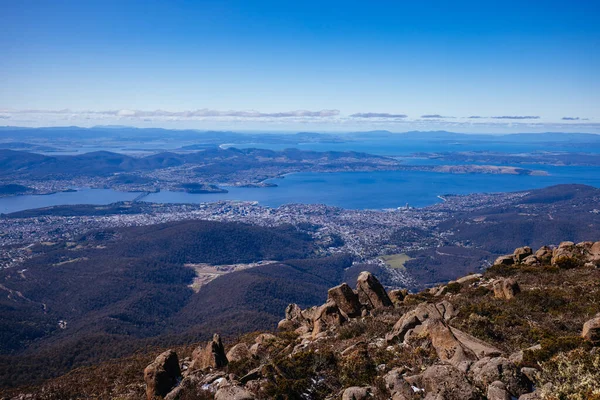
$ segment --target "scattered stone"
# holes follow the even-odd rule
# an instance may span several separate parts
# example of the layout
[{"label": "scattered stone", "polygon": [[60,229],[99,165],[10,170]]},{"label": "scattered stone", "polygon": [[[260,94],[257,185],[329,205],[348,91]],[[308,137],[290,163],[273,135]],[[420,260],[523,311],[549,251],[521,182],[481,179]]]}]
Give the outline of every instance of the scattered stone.
[{"label": "scattered stone", "polygon": [[540,265],[540,261],[538,259],[535,255],[531,255],[522,260],[522,264],[530,266],[536,266]]},{"label": "scattered stone", "polygon": [[493,265],[500,265],[509,266],[514,264],[514,257],[511,255],[504,255],[506,256],[501,256],[496,259]]},{"label": "scattered stone", "polygon": [[144,378],[146,385],[146,395],[148,400],[152,400],[156,397],[165,397],[177,384],[181,377],[181,371],[177,354],[172,350],[168,350],[161,354],[150,364],[144,369]]},{"label": "scattered stone", "polygon": [[241,342],[235,345],[227,352],[226,357],[229,362],[237,362],[248,359],[252,356],[246,343]]},{"label": "scattered stone", "polygon": [[394,306],[398,306],[403,303],[404,299],[408,295],[408,291],[405,289],[395,289],[397,290],[392,290],[388,292],[388,295]]},{"label": "scattered stone", "polygon": [[211,392],[215,392],[218,385],[225,380],[226,375],[222,372],[212,373],[204,375],[198,370],[187,375],[169,394],[165,396],[164,400],[178,400],[186,398],[195,398],[199,397],[207,391]]},{"label": "scattered stone", "polygon": [[325,332],[329,326],[338,326],[342,324],[346,321],[346,318],[343,316],[338,307],[333,301],[329,301],[318,308],[315,314],[313,322],[313,327],[312,334],[313,338],[320,334]]},{"label": "scattered stone", "polygon": [[532,346],[524,350],[521,350],[514,353],[509,356],[509,361],[510,361],[515,364],[519,364],[523,362],[524,355],[524,351],[534,351],[541,350],[542,346],[539,344]]},{"label": "scattered stone", "polygon": [[542,400],[542,396],[536,390],[535,392],[524,394],[519,397],[518,400]]},{"label": "scattered stone", "polygon": [[269,344],[277,340],[277,338],[275,335],[268,333],[263,333],[258,335],[255,339],[255,343],[249,348],[250,354],[253,356],[259,356],[263,354],[267,351]]},{"label": "scattered stone", "polygon": [[384,307],[392,307],[393,305],[384,288],[374,275],[366,271],[362,271],[358,277],[357,282],[357,289],[359,300],[360,302],[370,309],[374,309]]},{"label": "scattered stone", "polygon": [[357,294],[345,283],[341,284],[328,290],[328,302],[333,301],[342,313],[348,318],[352,318],[360,316],[361,312],[361,305]]},{"label": "scattered stone", "polygon": [[478,399],[477,393],[468,381],[463,373],[459,370],[451,365],[444,364],[442,365],[433,365],[426,369],[422,376],[423,385],[428,398],[437,398],[447,400],[473,400]]},{"label": "scattered stone", "polygon": [[306,325],[306,320],[303,315],[302,311],[298,305],[292,303],[287,306],[285,312],[285,319],[281,320],[278,324],[278,330],[283,331],[294,331],[302,326]]},{"label": "scattered stone", "polygon": [[582,331],[582,337],[586,340],[590,342],[594,345],[600,345],[600,314],[584,323]]},{"label": "scattered stone", "polygon": [[342,400],[364,400],[369,399],[372,395],[372,391],[373,391],[372,387],[350,387],[345,389],[342,396]]},{"label": "scattered stone", "polygon": [[519,371],[528,378],[530,382],[534,383],[534,384],[538,382],[540,374],[538,370],[535,368],[528,367],[524,367]]},{"label": "scattered stone", "polygon": [[482,274],[477,274],[471,274],[460,278],[455,281],[456,282],[462,285],[464,284],[468,284],[467,285],[482,278]]},{"label": "scattered stone", "polygon": [[458,312],[450,302],[446,300],[444,300],[441,302],[436,304],[436,308],[440,313],[445,321],[448,321],[453,318],[458,314]]},{"label": "scattered stone", "polygon": [[552,257],[553,251],[549,246],[543,246],[535,252],[535,257],[542,263],[548,263],[550,262]]},{"label": "scattered stone", "polygon": [[237,386],[226,386],[218,389],[214,396],[214,400],[253,400],[255,399],[254,395],[241,387]]},{"label": "scattered stone", "polygon": [[292,303],[287,306],[285,312],[285,318],[288,320],[295,320],[302,319],[302,311],[300,307],[296,304]]},{"label": "scattered stone", "polygon": [[551,261],[552,265],[557,266],[561,268],[572,268],[577,267],[583,264],[581,257],[577,248],[573,242],[561,242],[558,248],[554,249],[553,254]]},{"label": "scattered stone", "polygon": [[496,381],[500,381],[504,383],[509,394],[516,397],[531,391],[530,384],[528,380],[514,364],[507,359],[502,357],[485,357],[475,363],[471,366],[470,373],[474,383],[483,389],[487,387],[492,383]]},{"label": "scattered stone", "polygon": [[512,278],[505,278],[503,279],[498,279],[493,283],[494,297],[501,299],[509,300],[515,297],[520,291],[520,287],[516,281]]},{"label": "scattered stone", "polygon": [[210,342],[209,341],[205,348],[199,347],[192,353],[192,362],[190,366],[190,370],[203,370],[211,368],[218,369],[225,367],[228,363],[228,362],[220,336],[221,335],[215,334]]},{"label": "scattered stone", "polygon": [[592,263],[597,266],[600,266],[600,241],[594,243],[591,247],[589,251],[589,256],[588,261]]},{"label": "scattered stone", "polygon": [[420,333],[421,336],[426,335],[430,338],[432,345],[440,359],[464,371],[466,371],[471,363],[477,359],[475,353],[461,343],[452,332],[448,326],[440,319],[434,318],[429,318],[422,325],[423,329]]},{"label": "scattered stone", "polygon": [[391,395],[399,398],[400,394],[406,398],[411,398],[414,392],[410,384],[404,379],[403,374],[405,370],[401,368],[394,368],[386,374],[383,378],[386,387],[389,391]]},{"label": "scattered stone", "polygon": [[502,354],[501,350],[487,343],[482,340],[475,337],[450,326],[451,333],[452,332],[458,341],[472,352],[479,358],[488,357],[496,357]]},{"label": "scattered stone", "polygon": [[511,400],[511,397],[509,393],[506,389],[506,387],[504,383],[500,381],[494,381],[488,386],[487,393],[487,400]]},{"label": "scattered stone", "polygon": [[527,246],[516,248],[513,254],[515,262],[517,263],[521,263],[524,259],[532,255],[533,253],[531,248]]}]

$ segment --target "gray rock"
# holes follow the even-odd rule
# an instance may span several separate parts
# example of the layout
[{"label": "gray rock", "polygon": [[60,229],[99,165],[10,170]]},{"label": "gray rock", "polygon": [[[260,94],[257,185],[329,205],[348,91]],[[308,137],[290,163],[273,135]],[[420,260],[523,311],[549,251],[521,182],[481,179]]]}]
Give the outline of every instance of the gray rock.
[{"label": "gray rock", "polygon": [[582,331],[582,336],[585,340],[590,342],[594,345],[600,345],[600,314],[584,323]]},{"label": "gray rock", "polygon": [[487,400],[511,400],[511,397],[506,388],[503,382],[499,381],[495,381],[487,387]]},{"label": "gray rock", "polygon": [[255,396],[251,393],[241,387],[237,386],[226,386],[218,389],[214,396],[214,400],[254,400]]},{"label": "gray rock", "polygon": [[515,262],[517,263],[521,263],[524,259],[532,255],[532,250],[529,246],[526,246],[522,247],[516,248],[513,254]]},{"label": "gray rock", "polygon": [[370,309],[373,309],[385,307],[392,307],[393,305],[384,288],[374,275],[366,271],[362,271],[358,277],[357,282],[357,291],[360,302]]},{"label": "gray rock", "polygon": [[397,306],[403,303],[404,299],[408,293],[409,292],[405,289],[395,289],[397,290],[392,290],[388,292],[388,295],[390,299],[395,306]]},{"label": "gray rock", "polygon": [[446,400],[474,400],[478,398],[476,391],[468,381],[463,373],[451,365],[444,364],[429,366],[422,375],[422,380],[427,398],[438,398]]},{"label": "gray rock", "polygon": [[172,350],[167,350],[161,354],[150,364],[144,369],[144,378],[146,385],[146,395],[148,400],[152,400],[157,396],[162,397],[166,396],[177,384],[181,376],[181,371],[177,354]]},{"label": "gray rock", "polygon": [[373,389],[370,387],[350,387],[345,389],[342,396],[342,400],[366,400],[372,397],[372,393]]},{"label": "gray rock", "polygon": [[548,246],[544,246],[542,247],[536,251],[535,256],[541,263],[548,263],[551,261],[553,250]]},{"label": "gray rock", "polygon": [[493,285],[494,295],[496,298],[509,300],[515,297],[520,291],[520,287],[518,283],[512,278],[502,278],[495,281]]},{"label": "gray rock", "polygon": [[248,359],[252,356],[246,343],[241,342],[235,345],[227,352],[226,357],[229,362],[237,362]]},{"label": "gray rock", "polygon": [[497,265],[502,265],[509,266],[514,264],[514,260],[513,255],[504,255],[506,256],[501,256],[496,259],[494,263],[495,267]]},{"label": "gray rock", "polygon": [[398,397],[401,395],[406,398],[410,398],[414,392],[410,384],[405,380],[403,374],[405,369],[399,368],[394,368],[386,374],[383,378],[386,388],[392,396],[396,396]]},{"label": "gray rock", "polygon": [[190,366],[190,370],[202,370],[212,368],[217,369],[224,368],[228,363],[224,348],[219,334],[215,334],[212,339],[204,348],[200,346],[192,353],[192,362]]},{"label": "gray rock", "polygon": [[500,381],[504,383],[508,392],[513,396],[517,397],[523,394],[531,391],[530,384],[526,378],[514,364],[507,359],[502,357],[495,357],[493,358],[485,357],[471,366],[470,372],[473,382],[481,388],[485,388],[495,381]]},{"label": "gray rock", "polygon": [[361,312],[361,305],[357,294],[345,283],[341,284],[328,290],[328,302],[333,301],[342,313],[344,313],[346,317],[354,318],[360,316]]}]

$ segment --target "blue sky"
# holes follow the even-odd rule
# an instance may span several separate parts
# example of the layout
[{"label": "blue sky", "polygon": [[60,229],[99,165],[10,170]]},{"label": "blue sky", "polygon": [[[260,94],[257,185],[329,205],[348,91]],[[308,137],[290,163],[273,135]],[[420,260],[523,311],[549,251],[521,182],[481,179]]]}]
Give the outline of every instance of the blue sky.
[{"label": "blue sky", "polygon": [[600,1],[360,1],[116,1],[62,1],[0,0],[0,125],[83,125],[114,124],[208,129],[273,130],[349,130],[388,129],[396,132],[417,129],[446,129],[469,132],[548,131],[600,132]]}]

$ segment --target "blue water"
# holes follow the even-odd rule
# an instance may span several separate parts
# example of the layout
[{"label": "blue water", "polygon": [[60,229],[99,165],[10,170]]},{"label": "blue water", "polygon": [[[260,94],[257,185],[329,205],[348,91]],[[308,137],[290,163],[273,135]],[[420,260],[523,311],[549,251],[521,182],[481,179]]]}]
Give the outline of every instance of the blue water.
[{"label": "blue water", "polygon": [[[540,188],[563,183],[577,183],[586,184],[600,188],[600,167],[581,167],[529,166],[548,171],[550,176],[493,175],[487,174],[454,174],[398,171],[380,172],[302,173],[291,174],[282,179],[273,179],[268,182],[277,183],[278,187],[266,188],[228,188],[229,193],[197,194],[164,191],[148,195],[143,201],[159,203],[198,203],[225,200],[257,201],[261,204],[273,207],[289,203],[325,204],[353,209],[372,209],[393,208],[403,206],[407,203],[415,207],[422,207],[441,201],[437,196],[447,194],[459,194],[505,192]],[[0,213],[8,213],[26,209],[44,207],[63,204],[106,204],[118,201],[132,200],[137,194],[104,189],[86,189],[75,192],[40,196],[24,196],[0,198]]]}]

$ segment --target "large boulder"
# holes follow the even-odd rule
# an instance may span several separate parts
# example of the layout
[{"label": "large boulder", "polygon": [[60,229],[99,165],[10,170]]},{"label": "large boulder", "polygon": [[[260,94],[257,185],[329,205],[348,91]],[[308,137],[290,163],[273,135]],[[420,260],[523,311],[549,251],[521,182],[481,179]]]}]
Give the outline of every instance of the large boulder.
[{"label": "large boulder", "polygon": [[462,285],[468,285],[472,283],[481,279],[483,275],[478,273],[474,273],[467,275],[456,280],[456,282]]},{"label": "large boulder", "polygon": [[443,361],[453,365],[461,370],[466,371],[471,363],[483,357],[496,356],[500,355],[501,351],[485,342],[457,329],[450,327],[447,322],[448,316],[454,313],[451,303],[444,301],[437,304],[421,303],[416,308],[405,314],[397,321],[391,332],[386,335],[386,339],[390,344],[399,341],[406,341],[414,335],[421,337],[428,337],[439,358]]},{"label": "large boulder", "polygon": [[471,363],[477,360],[476,354],[470,349],[461,343],[452,332],[452,331],[441,319],[431,318],[422,323],[423,328],[419,335],[427,335],[430,339],[434,349],[441,360],[450,364],[464,371],[466,371]]},{"label": "large boulder", "polygon": [[511,396],[507,390],[506,391],[506,386],[503,382],[499,381],[494,381],[488,386],[487,391],[487,400],[511,400]]},{"label": "large boulder", "polygon": [[492,357],[496,357],[502,355],[502,351],[484,341],[466,333],[450,326],[451,331],[459,342],[465,347],[475,354],[476,358]]},{"label": "large boulder", "polygon": [[361,315],[361,305],[357,294],[345,283],[341,284],[328,290],[328,302],[333,301],[345,316],[351,318],[357,317]]},{"label": "large boulder", "polygon": [[281,320],[278,324],[278,330],[283,331],[293,331],[299,328],[308,324],[308,321],[304,318],[301,308],[296,304],[292,303],[287,306],[285,312],[285,319]]},{"label": "large boulder", "polygon": [[520,287],[518,283],[512,278],[502,278],[495,281],[493,285],[494,295],[497,298],[509,300],[515,297],[520,291]]},{"label": "large boulder", "polygon": [[312,336],[314,337],[322,332],[326,331],[329,327],[334,326],[338,326],[344,323],[346,319],[341,312],[336,303],[332,301],[329,301],[323,305],[318,307],[313,317],[313,327]]},{"label": "large boulder", "polygon": [[542,263],[546,264],[550,262],[552,258],[553,252],[553,250],[548,246],[543,246],[535,252],[535,257]]},{"label": "large boulder", "polygon": [[588,261],[596,265],[596,266],[600,266],[600,241],[598,241],[593,244],[590,248],[588,257],[587,261]]},{"label": "large boulder", "polygon": [[450,400],[474,400],[479,398],[477,392],[471,385],[464,374],[452,365],[442,364],[440,365],[433,365],[426,369],[422,375],[422,382],[428,398]]},{"label": "large boulder", "polygon": [[249,348],[246,343],[241,342],[232,347],[227,353],[226,356],[228,362],[237,362],[249,359],[252,355],[251,354]]},{"label": "large boulder", "polygon": [[425,303],[421,303],[414,309],[404,314],[395,324],[391,332],[386,335],[386,340],[391,343],[404,340],[407,333],[411,330],[420,325],[431,316],[438,319],[443,319],[443,316],[434,304]]},{"label": "large boulder", "polygon": [[243,388],[239,386],[232,385],[230,386],[226,386],[218,389],[215,394],[214,400],[254,400],[255,396],[251,393]]},{"label": "large boulder", "polygon": [[211,368],[216,369],[224,368],[228,363],[224,348],[219,334],[215,334],[212,340],[204,347],[199,346],[192,354],[192,362],[190,366],[190,370],[203,370]]},{"label": "large boulder", "polygon": [[200,398],[208,392],[215,392],[221,383],[225,382],[226,374],[223,372],[219,372],[204,374],[200,371],[193,371],[195,372],[188,373],[175,388],[164,397],[165,400],[176,400],[196,398]]},{"label": "large boulder", "polygon": [[265,356],[268,352],[270,347],[277,341],[277,337],[275,335],[268,333],[263,333],[258,335],[255,339],[255,343],[251,346],[249,350],[252,355],[258,357]]},{"label": "large boulder", "polygon": [[499,257],[495,260],[493,265],[496,266],[501,266],[499,265],[505,266],[509,266],[514,264],[514,259],[513,255],[505,255]]},{"label": "large boulder", "polygon": [[344,390],[342,397],[342,400],[365,400],[369,399],[372,395],[373,389],[370,387],[358,387],[350,387]]},{"label": "large boulder", "polygon": [[520,263],[528,257],[532,255],[533,253],[531,248],[527,246],[516,248],[513,254],[514,259],[516,263]]},{"label": "large boulder", "polygon": [[537,266],[541,264],[538,258],[535,255],[531,255],[522,260],[522,264],[530,266]]},{"label": "large boulder", "polygon": [[414,392],[410,384],[405,380],[403,375],[404,369],[400,368],[394,368],[386,374],[383,378],[386,388],[393,397],[400,398],[400,396],[404,396],[404,398],[412,398]]},{"label": "large boulder", "polygon": [[161,354],[150,364],[144,369],[144,378],[146,385],[146,395],[148,400],[152,400],[159,396],[161,398],[167,395],[178,383],[182,375],[177,354],[172,350],[168,350]]},{"label": "large boulder", "polygon": [[503,357],[486,357],[481,359],[471,366],[469,371],[473,381],[476,385],[483,389],[487,388],[491,384],[496,381],[502,382],[505,386],[506,391],[512,396],[517,397],[531,391],[530,382],[521,372],[517,366],[507,359]]},{"label": "large boulder", "polygon": [[392,307],[393,305],[383,286],[374,275],[366,271],[362,271],[358,277],[357,282],[357,291],[360,302],[370,309],[374,309],[384,307]]},{"label": "large boulder", "polygon": [[408,291],[405,289],[396,289],[388,292],[388,295],[394,306],[398,306],[402,304],[407,294],[408,296]]},{"label": "large boulder", "polygon": [[573,242],[562,242],[555,250],[554,248],[553,255],[551,261],[552,265],[557,266],[561,268],[572,268],[577,267],[583,265],[583,261],[581,256],[580,251]]},{"label": "large boulder", "polygon": [[288,320],[301,320],[302,318],[302,311],[300,307],[296,304],[292,303],[287,306],[285,312],[285,318]]},{"label": "large boulder", "polygon": [[590,342],[595,345],[600,345],[600,314],[584,323],[582,331],[582,337],[586,340]]}]

